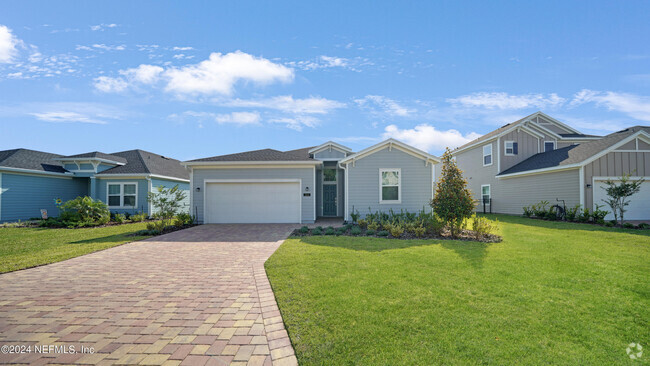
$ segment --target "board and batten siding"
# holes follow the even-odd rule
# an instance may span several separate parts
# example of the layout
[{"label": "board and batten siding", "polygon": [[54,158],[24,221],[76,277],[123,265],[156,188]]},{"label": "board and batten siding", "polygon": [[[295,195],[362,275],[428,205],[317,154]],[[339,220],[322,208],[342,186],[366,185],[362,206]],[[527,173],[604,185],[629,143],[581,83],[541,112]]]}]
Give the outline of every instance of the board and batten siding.
[{"label": "board and batten siding", "polygon": [[[157,179],[151,178],[152,192],[157,192],[157,187],[161,186],[165,188],[172,188],[177,185],[181,191],[185,192],[185,198],[180,204],[179,212],[186,213],[190,213],[190,200],[189,183],[169,180],[163,179]],[[159,211],[154,207],[152,207],[151,215],[155,214]]]},{"label": "board and batten siding", "polygon": [[[392,151],[387,147],[379,151],[348,164],[347,163],[348,204],[347,211],[344,216],[348,219],[353,208],[359,212],[362,218],[369,213],[369,208],[371,212],[380,211],[387,212],[391,209],[398,212],[402,209],[412,212],[417,212],[423,209],[430,210],[430,201],[432,197],[433,171],[431,163],[425,164],[424,160],[413,156],[393,147]],[[379,204],[380,190],[380,169],[393,169],[391,168],[401,169],[401,204]]]},{"label": "board and batten siding", "polygon": [[346,154],[334,148],[330,149],[326,149],[321,151],[316,152],[314,155],[314,159],[320,160],[323,159],[342,159],[346,157]]},{"label": "board and batten siding", "polygon": [[[468,188],[471,192],[474,199],[478,203],[481,198],[481,185],[490,185],[491,190],[500,182],[495,178],[498,173],[497,150],[497,139],[483,144],[463,152],[455,156],[457,165],[462,171],[463,176],[467,179],[468,184]],[[487,145],[492,145],[492,164],[487,166],[483,166],[483,147]],[[498,212],[500,205],[502,202],[502,197],[497,197],[492,190],[491,194],[493,207],[492,208],[493,212]],[[436,180],[440,179],[442,166],[442,163],[436,165]],[[480,210],[483,210],[481,205]]]},{"label": "board and batten siding", "polygon": [[523,207],[538,203],[541,201],[547,201],[552,205],[559,204],[555,199],[565,200],[567,208],[580,204],[580,186],[579,169],[572,169],[570,170],[500,179],[496,185],[492,187],[492,195],[499,200],[498,209],[493,209],[493,212],[519,215],[523,214]]},{"label": "board and batten siding", "polygon": [[149,207],[147,198],[148,186],[149,182],[145,179],[122,179],[118,177],[113,178],[115,179],[97,178],[95,179],[96,183],[96,195],[98,199],[108,204],[107,200],[107,183],[137,183],[137,205],[133,208],[123,208],[109,207],[110,212],[121,213],[138,214],[139,212],[150,214],[148,208]]},{"label": "board and batten siding", "polygon": [[[315,195],[314,168],[310,167],[290,168],[267,168],[261,167],[257,168],[220,168],[214,169],[193,167],[191,187],[192,201],[192,214],[196,214],[199,223],[203,223],[204,217],[203,207],[205,190],[204,185],[205,180],[216,179],[299,179],[302,181],[301,192],[305,192],[306,187],[309,187],[310,196],[306,197],[303,194],[301,205],[301,219],[303,223],[310,223],[314,222],[315,206]],[[196,187],[200,188],[200,192],[196,192]]]},{"label": "board and batten siding", "polygon": [[24,220],[41,216],[40,209],[46,209],[49,216],[58,216],[59,212],[54,202],[55,199],[60,198],[64,201],[87,195],[87,184],[86,179],[67,177],[53,177],[42,175],[17,174],[0,172],[2,176],[0,190],[0,222]]},{"label": "board and batten siding", "polygon": [[[539,148],[540,142],[538,138],[522,130],[516,130],[505,135],[500,138],[501,172],[519,163],[540,152]],[[513,141],[518,143],[518,155],[506,155],[505,150],[505,141]]]},{"label": "board and batten siding", "polygon": [[[593,195],[593,177],[619,177],[625,174],[629,174],[633,176],[650,176],[650,152],[611,152],[584,166],[585,184],[591,184],[592,186],[585,189],[585,207],[592,209],[594,208]],[[604,205],[604,202],[597,203],[600,205]]]}]

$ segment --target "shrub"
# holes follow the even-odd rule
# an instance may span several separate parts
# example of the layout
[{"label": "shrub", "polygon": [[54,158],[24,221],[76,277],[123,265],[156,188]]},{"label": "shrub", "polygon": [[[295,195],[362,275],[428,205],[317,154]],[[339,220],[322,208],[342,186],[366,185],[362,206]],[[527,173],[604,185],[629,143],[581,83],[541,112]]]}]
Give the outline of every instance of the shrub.
[{"label": "shrub", "polygon": [[368,223],[367,228],[370,230],[377,231],[379,228],[379,223],[378,223],[374,221]]},{"label": "shrub", "polygon": [[642,229],[646,229],[650,228],[650,224],[644,223],[640,223],[637,227],[637,228]]},{"label": "shrub", "polygon": [[556,211],[551,208],[552,209],[548,209],[550,210],[546,212],[544,218],[548,220],[557,220],[557,216]]},{"label": "shrub", "polygon": [[359,212],[356,210],[355,209],[353,205],[352,212],[350,214],[351,218],[353,223],[356,223],[360,216]]},{"label": "shrub", "polygon": [[362,232],[360,228],[355,226],[350,230],[350,234],[356,236],[360,235]]},{"label": "shrub", "polygon": [[377,236],[380,236],[385,237],[389,235],[389,232],[385,230],[381,230],[376,233]]},{"label": "shrub", "polygon": [[616,225],[610,221],[606,221],[608,222],[605,222],[605,226],[608,227],[613,227]]},{"label": "shrub", "polygon": [[623,224],[623,228],[630,229],[634,229],[634,225],[631,223],[627,222]]},{"label": "shrub", "polygon": [[472,215],[475,205],[472,195],[467,186],[467,181],[463,177],[462,172],[457,166],[451,155],[451,151],[447,148],[442,158],[442,171],[440,179],[437,184],[437,188],[433,199],[430,204],[434,211],[450,229],[451,237],[456,237],[460,231],[460,227],[463,221]]},{"label": "shrub", "polygon": [[131,215],[130,219],[134,222],[141,222],[145,220],[146,218],[146,214],[144,213],[139,213],[137,214]]},{"label": "shrub", "polygon": [[323,234],[322,229],[320,226],[312,230],[312,235],[321,235]]},{"label": "shrub", "polygon": [[366,235],[369,236],[373,236],[377,233],[376,232],[375,230],[370,229],[366,231]]},{"label": "shrub", "polygon": [[309,228],[306,226],[302,226],[299,230],[299,232],[303,234],[307,234],[309,232]]},{"label": "shrub", "polygon": [[605,206],[603,206],[596,204],[596,208],[592,213],[592,217],[594,222],[598,224],[604,224],[605,220],[604,219],[610,211],[602,210],[600,208]]},{"label": "shrub", "polygon": [[90,197],[87,196],[83,197],[78,197],[72,200],[67,201],[60,206],[61,212],[60,218],[64,221],[73,222],[92,222],[98,224],[106,224],[110,219],[110,213],[106,204],[99,200],[95,200]]},{"label": "shrub", "polygon": [[368,224],[368,222],[364,219],[360,219],[358,222],[358,226],[362,228],[363,229],[367,228]]},{"label": "shrub", "polygon": [[423,218],[422,223],[425,229],[427,234],[434,236],[440,236],[445,226],[443,221],[435,214],[432,214]]},{"label": "shrub", "polygon": [[160,234],[160,232],[156,230],[140,230],[136,232],[135,231],[134,236],[151,236]]},{"label": "shrub", "polygon": [[154,231],[163,232],[165,227],[164,222],[161,220],[157,221],[155,221],[147,223],[146,228],[146,229],[150,231]]},{"label": "shrub", "polygon": [[580,210],[581,205],[579,204],[575,206],[566,210],[566,217],[567,221],[576,221]]},{"label": "shrub", "polygon": [[589,209],[590,208],[584,208],[580,213],[578,217],[578,221],[581,222],[587,222],[589,221],[591,217],[591,213]]},{"label": "shrub", "polygon": [[487,236],[496,232],[497,226],[497,222],[494,222],[484,217],[474,215],[472,225],[472,230],[476,239],[479,240],[486,238]]},{"label": "shrub", "polygon": [[327,228],[324,233],[326,235],[334,235],[335,233],[335,232],[334,228],[330,226],[330,227]]},{"label": "shrub", "polygon": [[116,213],[113,218],[113,221],[119,224],[121,224],[125,222],[126,221],[126,217],[124,214]]},{"label": "shrub", "polygon": [[390,234],[394,237],[399,238],[404,232],[404,228],[402,225],[396,224],[397,225],[392,225],[392,226],[389,230]]},{"label": "shrub", "polygon": [[533,212],[530,206],[524,206],[523,209],[523,215],[526,217],[530,218],[532,216]]},{"label": "shrub", "polygon": [[426,229],[424,226],[420,225],[420,226],[415,227],[414,232],[416,236],[417,237],[419,238],[423,237],[426,233]]},{"label": "shrub", "polygon": [[148,192],[147,197],[148,201],[156,210],[156,215],[162,219],[163,223],[163,227],[170,225],[172,220],[181,207],[181,203],[186,197],[186,193],[180,189],[178,185],[171,188],[166,188],[162,186],[158,186],[156,192]]},{"label": "shrub", "polygon": [[347,232],[347,228],[346,227],[342,227],[337,229],[336,230],[336,234],[337,236],[342,235],[343,235]]},{"label": "shrub", "polygon": [[177,214],[175,218],[175,222],[174,226],[176,226],[180,227],[188,225],[192,225],[195,221],[194,217],[188,213],[183,212],[178,214]]},{"label": "shrub", "polygon": [[609,205],[616,220],[620,217],[620,223],[624,224],[624,215],[627,210],[624,208],[630,204],[629,197],[639,192],[645,179],[641,178],[636,180],[631,180],[631,174],[625,174],[618,179],[619,184],[612,180],[608,179],[605,183],[608,187],[602,187],[605,191],[609,199],[602,201]]},{"label": "shrub", "polygon": [[549,201],[542,201],[532,206],[532,210],[535,217],[542,219],[546,217],[547,211],[548,213],[547,206],[549,205]]}]

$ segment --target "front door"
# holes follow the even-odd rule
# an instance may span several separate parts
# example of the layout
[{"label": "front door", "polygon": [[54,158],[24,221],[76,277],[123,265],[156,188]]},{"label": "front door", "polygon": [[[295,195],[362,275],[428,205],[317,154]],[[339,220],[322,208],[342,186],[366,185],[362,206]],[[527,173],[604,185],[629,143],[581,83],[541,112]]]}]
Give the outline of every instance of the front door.
[{"label": "front door", "polygon": [[323,184],[323,216],[337,216],[337,185],[333,184]]}]

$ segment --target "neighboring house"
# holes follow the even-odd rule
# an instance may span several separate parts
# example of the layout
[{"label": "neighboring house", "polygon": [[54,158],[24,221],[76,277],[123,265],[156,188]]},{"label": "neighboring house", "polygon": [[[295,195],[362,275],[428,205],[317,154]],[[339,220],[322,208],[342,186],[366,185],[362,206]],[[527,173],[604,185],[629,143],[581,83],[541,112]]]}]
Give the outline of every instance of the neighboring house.
[{"label": "neighboring house", "polygon": [[[181,189],[189,191],[189,173],[177,160],[140,150],[132,150],[108,154],[97,152],[66,156],[25,149],[0,151],[0,222],[23,220],[39,217],[41,208],[47,210],[49,216],[58,216],[58,210],[54,202],[58,197],[65,201],[81,196],[89,196],[107,203],[111,212],[128,213],[155,213],[147,200],[147,193],[155,190],[157,186],[173,187],[178,184]],[[189,212],[189,195],[184,205]]]},{"label": "neighboring house", "polygon": [[328,142],[316,147],[285,151],[266,149],[212,157],[183,162],[190,170],[192,212],[201,223],[312,223],[319,217],[342,217],[349,221],[352,209],[358,210],[362,217],[370,211],[407,210],[413,212],[430,208],[428,204],[433,194],[434,171],[433,166],[441,160],[425,152],[395,140],[390,139],[358,152],[352,152],[349,148],[334,142]]},{"label": "neighboring house", "polygon": [[[646,180],[640,192],[633,196],[625,218],[632,220],[650,220],[650,126],[635,126],[604,136],[585,135],[573,128],[541,112],[537,112],[520,120],[506,125],[454,150],[452,154],[468,181],[469,187],[479,202],[477,210],[483,211],[482,200],[486,199],[486,209],[496,213],[522,214],[522,207],[545,200],[554,205],[557,199],[565,201],[568,208],[579,204],[592,210],[598,205],[604,206],[605,192],[602,188],[606,179],[615,180],[625,173]],[[606,219],[614,218],[611,214]]]}]

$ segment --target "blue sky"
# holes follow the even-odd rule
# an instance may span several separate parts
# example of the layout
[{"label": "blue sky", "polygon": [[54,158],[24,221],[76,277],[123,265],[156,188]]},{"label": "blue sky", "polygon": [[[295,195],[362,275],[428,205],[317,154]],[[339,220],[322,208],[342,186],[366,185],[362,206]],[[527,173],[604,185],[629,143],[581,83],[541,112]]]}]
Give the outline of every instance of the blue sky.
[{"label": "blue sky", "polygon": [[111,152],[139,148],[184,160],[268,147],[283,150],[318,145],[331,139],[358,150],[391,136],[436,154],[539,110],[588,133],[606,134],[631,125],[650,124],[650,3],[641,1],[607,2],[590,1],[578,2],[370,2],[184,2],[132,1],[88,2],[4,1],[0,15],[0,150],[21,147],[64,154],[94,151]]}]

